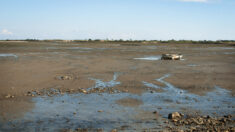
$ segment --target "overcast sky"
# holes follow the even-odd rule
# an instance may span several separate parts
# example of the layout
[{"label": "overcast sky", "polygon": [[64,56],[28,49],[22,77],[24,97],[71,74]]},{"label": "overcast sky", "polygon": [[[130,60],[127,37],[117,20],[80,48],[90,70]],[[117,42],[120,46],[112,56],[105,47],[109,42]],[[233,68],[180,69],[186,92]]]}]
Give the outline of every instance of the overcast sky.
[{"label": "overcast sky", "polygon": [[0,0],[0,39],[25,39],[29,38],[36,39],[86,39],[90,38],[95,39],[148,39],[146,40],[155,39],[160,40],[174,39],[213,40],[224,39],[235,40],[235,0]]}]

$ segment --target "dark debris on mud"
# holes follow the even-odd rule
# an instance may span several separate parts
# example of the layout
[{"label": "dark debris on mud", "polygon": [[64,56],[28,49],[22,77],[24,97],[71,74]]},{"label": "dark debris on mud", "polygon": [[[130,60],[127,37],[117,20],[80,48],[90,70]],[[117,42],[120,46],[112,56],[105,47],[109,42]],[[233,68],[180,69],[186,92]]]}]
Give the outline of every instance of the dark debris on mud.
[{"label": "dark debris on mud", "polygon": [[214,117],[206,116],[198,116],[186,115],[184,116],[183,114],[176,112],[169,114],[168,119],[169,117],[170,122],[166,122],[172,125],[170,125],[165,128],[169,131],[173,131],[190,132],[198,132],[202,131],[211,132],[217,131],[215,132],[234,132],[235,130],[235,120],[233,120],[231,115],[226,115],[222,117],[212,118]]},{"label": "dark debris on mud", "polygon": [[31,97],[37,96],[41,96],[45,95],[49,96],[60,95],[66,94],[81,93],[85,94],[98,93],[107,93],[111,94],[118,93],[123,93],[127,91],[122,91],[112,88],[106,87],[108,88],[99,88],[85,89],[81,88],[77,89],[52,89],[54,88],[39,90],[29,91],[24,95],[27,96],[33,96]]},{"label": "dark debris on mud", "polygon": [[[103,132],[105,131],[101,128],[94,129],[88,128],[77,128],[76,130],[64,129],[59,132]],[[118,132],[118,130],[117,129],[114,129],[110,130],[110,132]]]}]

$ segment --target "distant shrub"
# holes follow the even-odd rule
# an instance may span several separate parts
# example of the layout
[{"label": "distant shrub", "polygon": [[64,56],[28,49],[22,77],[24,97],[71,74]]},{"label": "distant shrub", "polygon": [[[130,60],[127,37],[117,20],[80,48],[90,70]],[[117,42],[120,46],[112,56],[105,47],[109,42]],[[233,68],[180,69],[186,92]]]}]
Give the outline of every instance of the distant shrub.
[{"label": "distant shrub", "polygon": [[27,39],[24,41],[40,41],[37,39]]}]

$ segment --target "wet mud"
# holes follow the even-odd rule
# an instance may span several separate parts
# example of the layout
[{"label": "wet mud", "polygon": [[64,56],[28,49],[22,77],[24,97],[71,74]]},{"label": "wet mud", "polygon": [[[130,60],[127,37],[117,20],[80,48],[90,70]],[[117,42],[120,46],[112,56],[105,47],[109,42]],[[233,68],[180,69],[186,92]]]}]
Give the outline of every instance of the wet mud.
[{"label": "wet mud", "polygon": [[[193,125],[181,123],[190,120],[194,123],[201,118],[207,123],[207,118],[202,117],[207,115],[214,118],[210,120],[217,122],[221,125],[221,118],[216,118],[225,115],[231,115],[231,119],[225,129],[234,126],[235,108],[235,99],[234,78],[235,70],[234,47],[217,46],[209,45],[155,45],[151,44],[139,45],[111,44],[81,44],[31,43],[11,44],[0,42],[0,73],[1,77],[0,82],[0,131],[59,131],[66,130],[70,131],[83,130],[97,131],[95,130],[110,131],[114,129],[118,131],[160,131],[167,130],[169,131],[181,129],[188,130]],[[160,59],[162,53],[180,53],[184,55],[185,61],[164,61]],[[177,121],[168,119],[168,114],[176,111],[189,115],[197,116],[195,119],[183,117]],[[203,126],[199,130],[205,130]],[[230,120],[227,116],[225,120]]]}]

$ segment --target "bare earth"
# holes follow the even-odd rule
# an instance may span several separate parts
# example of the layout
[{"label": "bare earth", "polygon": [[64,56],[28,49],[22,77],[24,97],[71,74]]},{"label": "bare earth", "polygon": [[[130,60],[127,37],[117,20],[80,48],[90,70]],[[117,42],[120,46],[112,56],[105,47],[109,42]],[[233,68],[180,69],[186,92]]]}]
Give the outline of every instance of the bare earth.
[{"label": "bare earth", "polygon": [[[147,99],[141,98],[146,93],[155,93],[160,94],[167,91],[163,87],[168,87],[168,83],[178,90],[182,90],[190,95],[200,98],[200,96],[205,97],[208,92],[213,92],[216,86],[229,92],[226,96],[231,96],[228,100],[232,101],[228,104],[229,109],[224,110],[224,114],[230,114],[235,115],[235,106],[233,102],[235,102],[235,47],[230,45],[188,44],[129,44],[95,43],[67,43],[45,42],[0,42],[0,115],[2,122],[19,119],[23,118],[27,112],[31,112],[38,107],[36,99],[41,96],[46,96],[43,94],[33,95],[32,92],[40,92],[52,89],[60,90],[64,93],[81,93],[81,89],[87,92],[91,89],[97,88],[111,88],[118,93],[130,94],[132,97],[126,96],[122,98],[117,98],[113,103],[121,108],[136,109],[140,114],[136,114],[126,119],[139,120],[149,120],[156,117],[152,113],[154,108],[148,110],[147,106],[142,109]],[[165,60],[158,60],[162,53],[181,53],[184,60],[177,61]],[[0,125],[0,130],[19,130],[14,127]],[[183,104],[181,110],[187,112],[198,111],[193,108],[183,107]],[[174,99],[164,99],[166,103],[178,102]],[[158,89],[143,84],[146,82],[160,88]],[[138,125],[135,125],[130,128],[141,129]],[[159,104],[157,111],[164,111]],[[65,127],[65,128],[74,129],[79,126]],[[105,114],[105,110],[102,111],[98,114]],[[163,118],[167,116],[160,112]],[[163,80],[159,78],[166,76]],[[223,114],[218,112],[220,117]],[[105,129],[107,126],[100,126]],[[105,115],[100,116],[105,119]],[[154,61],[148,58],[154,58]],[[33,129],[24,129],[28,131]],[[213,112],[217,112],[215,108]],[[97,101],[94,98],[93,102]],[[146,126],[143,128],[150,128]]]}]

